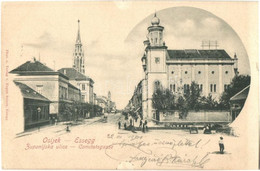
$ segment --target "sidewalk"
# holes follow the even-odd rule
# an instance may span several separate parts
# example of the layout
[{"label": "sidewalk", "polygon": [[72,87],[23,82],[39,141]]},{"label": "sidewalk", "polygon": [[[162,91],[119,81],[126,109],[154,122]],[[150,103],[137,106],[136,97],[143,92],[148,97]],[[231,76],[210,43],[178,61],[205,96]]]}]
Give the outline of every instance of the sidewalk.
[{"label": "sidewalk", "polygon": [[97,116],[99,117],[95,117],[87,119],[83,119],[82,121],[77,121],[75,124],[75,121],[58,122],[57,125],[53,124],[54,125],[47,125],[30,129],[27,130],[23,132],[16,134],[16,138],[17,138],[33,134],[46,132],[49,131],[55,132],[59,132],[66,129],[67,122],[68,123],[72,123],[71,127],[86,125],[90,125],[91,124],[99,121],[103,119],[103,116]]}]

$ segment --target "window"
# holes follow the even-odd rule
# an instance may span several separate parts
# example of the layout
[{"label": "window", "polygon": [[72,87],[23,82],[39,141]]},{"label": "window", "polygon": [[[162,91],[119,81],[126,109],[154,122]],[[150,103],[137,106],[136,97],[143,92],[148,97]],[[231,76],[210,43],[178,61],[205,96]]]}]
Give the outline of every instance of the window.
[{"label": "window", "polygon": [[213,74],[214,74],[214,71],[210,72]]},{"label": "window", "polygon": [[199,86],[201,92],[202,90],[203,92],[203,84],[200,84],[200,88]]},{"label": "window", "polygon": [[159,57],[155,57],[155,63],[158,64],[160,63],[160,58]]},{"label": "window", "polygon": [[154,91],[155,91],[160,88],[160,85],[161,87],[160,81],[155,81],[154,86]]},{"label": "window", "polygon": [[224,91],[226,92],[228,90],[229,86],[230,85],[224,84]]},{"label": "window", "polygon": [[82,90],[85,90],[85,84],[82,84]]},{"label": "window", "polygon": [[176,88],[174,83],[173,86],[171,83],[170,87],[170,91],[173,92],[175,92]]},{"label": "window", "polygon": [[186,74],[189,72],[185,71],[185,75]]},{"label": "window", "polygon": [[198,74],[201,74],[201,71],[198,71]]},{"label": "window", "polygon": [[228,71],[225,71],[225,74],[228,74]]},{"label": "window", "polygon": [[216,84],[210,84],[210,92],[216,92]]},{"label": "window", "polygon": [[173,74],[174,74],[174,71],[170,72]]},{"label": "window", "polygon": [[184,93],[187,93],[189,90],[189,84],[184,84]]},{"label": "window", "polygon": [[82,97],[82,101],[85,101],[85,95],[80,96]]},{"label": "window", "polygon": [[40,95],[41,93],[42,95],[43,85],[36,85],[36,90]]}]

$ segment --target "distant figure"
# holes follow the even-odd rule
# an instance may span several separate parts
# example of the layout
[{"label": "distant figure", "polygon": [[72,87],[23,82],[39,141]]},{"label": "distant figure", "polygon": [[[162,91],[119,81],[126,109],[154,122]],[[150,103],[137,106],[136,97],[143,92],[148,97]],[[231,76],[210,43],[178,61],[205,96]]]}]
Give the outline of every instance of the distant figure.
[{"label": "distant figure", "polygon": [[55,119],[55,125],[57,125],[57,119]]},{"label": "distant figure", "polygon": [[67,125],[66,130],[66,132],[70,132],[69,125]]},{"label": "distant figure", "polygon": [[224,152],[224,144],[223,137],[220,137],[219,144],[220,149],[220,153],[223,154]]},{"label": "distant figure", "polygon": [[124,126],[125,131],[127,126],[126,122],[125,121]]},{"label": "distant figure", "polygon": [[143,124],[143,133],[145,133],[145,124]]},{"label": "distant figure", "polygon": [[132,126],[132,123],[133,121],[131,117],[130,122],[130,126]]},{"label": "distant figure", "polygon": [[119,120],[118,125],[118,129],[121,129],[121,122]]},{"label": "distant figure", "polygon": [[142,127],[143,121],[141,119],[140,122],[139,127]]}]

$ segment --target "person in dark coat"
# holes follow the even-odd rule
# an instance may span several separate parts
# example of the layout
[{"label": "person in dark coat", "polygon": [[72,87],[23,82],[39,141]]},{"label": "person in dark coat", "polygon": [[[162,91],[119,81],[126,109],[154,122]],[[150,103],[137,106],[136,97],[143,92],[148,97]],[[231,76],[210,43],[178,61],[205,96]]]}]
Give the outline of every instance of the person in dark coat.
[{"label": "person in dark coat", "polygon": [[142,127],[143,121],[141,119],[140,122],[139,127]]},{"label": "person in dark coat", "polygon": [[132,123],[133,121],[131,117],[130,122],[130,126],[132,126]]},{"label": "person in dark coat", "polygon": [[125,131],[127,126],[126,122],[125,121],[124,126]]},{"label": "person in dark coat", "polygon": [[118,121],[118,129],[121,129],[121,123],[122,122]]}]

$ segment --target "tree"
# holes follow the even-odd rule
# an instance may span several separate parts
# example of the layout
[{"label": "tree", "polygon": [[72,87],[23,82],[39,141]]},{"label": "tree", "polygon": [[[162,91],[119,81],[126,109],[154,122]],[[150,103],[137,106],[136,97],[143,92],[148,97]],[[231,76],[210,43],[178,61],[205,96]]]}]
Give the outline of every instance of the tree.
[{"label": "tree", "polygon": [[232,81],[227,87],[225,93],[224,91],[220,99],[220,104],[223,108],[227,109],[230,108],[230,104],[229,102],[231,97],[233,96],[242,90],[250,84],[251,77],[248,75],[236,75],[232,80]]},{"label": "tree", "polygon": [[187,117],[188,113],[189,107],[188,108],[189,105],[185,99],[181,96],[179,97],[178,98],[177,103],[177,107],[179,110],[179,119],[183,119]]},{"label": "tree", "polygon": [[192,82],[189,88],[185,91],[184,96],[185,99],[189,105],[189,109],[194,110],[198,110],[200,105],[201,89],[200,89],[198,84],[194,82]]},{"label": "tree", "polygon": [[173,109],[174,107],[174,96],[172,92],[168,89],[158,88],[158,90],[157,88],[153,94],[152,99],[152,104],[154,109],[158,110],[162,110]]},{"label": "tree", "polygon": [[211,94],[210,94],[206,97],[204,96],[200,98],[200,107],[199,107],[200,109],[209,110],[217,109],[218,105],[219,105],[217,101],[213,98]]}]

